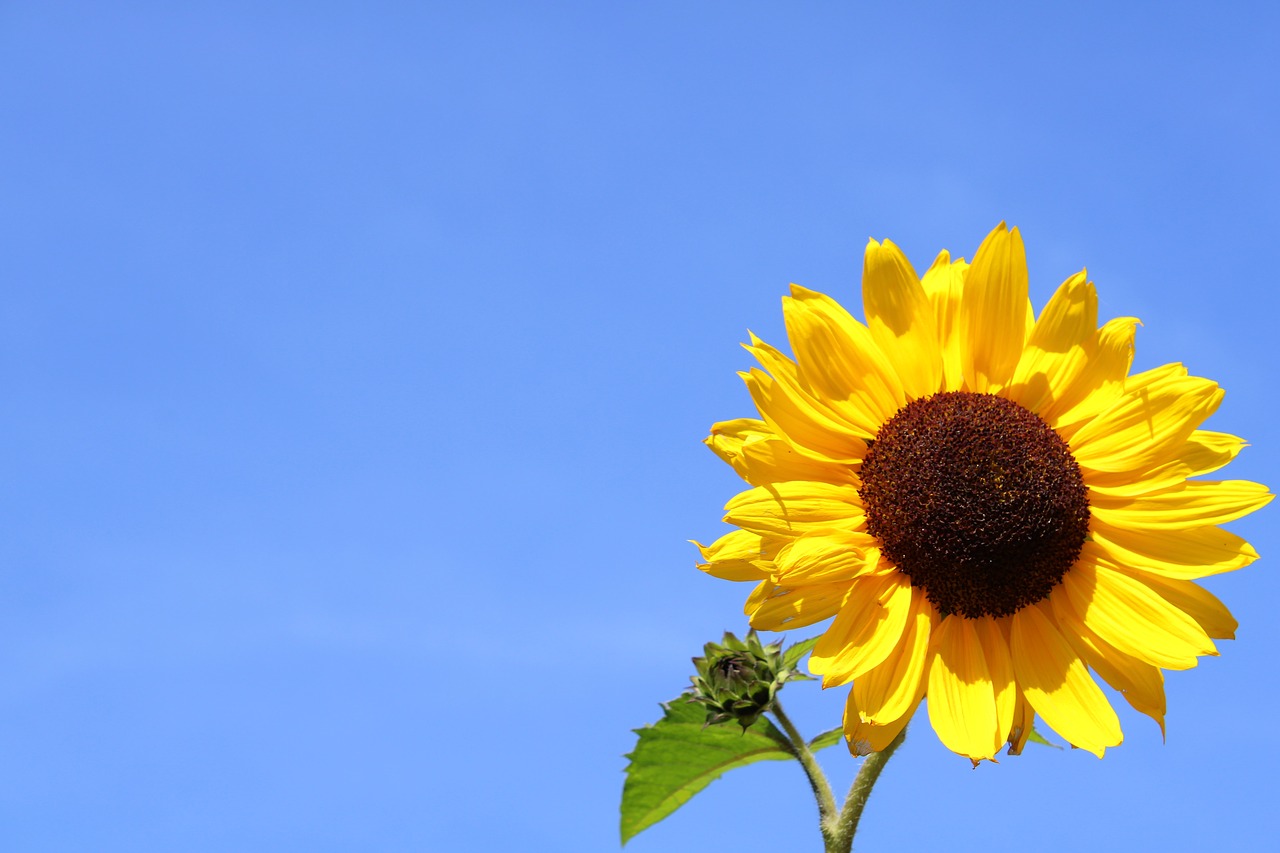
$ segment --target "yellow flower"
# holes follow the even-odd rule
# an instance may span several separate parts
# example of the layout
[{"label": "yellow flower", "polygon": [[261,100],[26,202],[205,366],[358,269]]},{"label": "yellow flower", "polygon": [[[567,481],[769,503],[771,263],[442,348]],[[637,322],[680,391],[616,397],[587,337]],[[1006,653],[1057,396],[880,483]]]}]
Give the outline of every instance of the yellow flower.
[{"label": "yellow flower", "polygon": [[747,348],[764,367],[742,374],[761,417],[716,423],[706,443],[753,487],[729,501],[725,520],[739,527],[702,550],[704,571],[723,579],[757,582],[745,608],[753,628],[778,632],[833,618],[812,653],[810,666],[827,687],[852,684],[843,722],[850,749],[859,755],[883,749],[904,728],[925,695],[931,724],[946,747],[976,761],[1022,750],[1036,715],[1073,745],[1099,755],[1122,740],[1119,720],[1091,671],[1164,729],[1163,669],[1191,669],[1201,655],[1217,655],[1213,639],[1233,638],[1236,620],[1194,579],[1247,566],[1258,555],[1245,540],[1217,526],[1263,507],[1273,496],[1255,482],[1188,479],[1225,466],[1245,444],[1239,437],[1198,429],[1223,399],[1219,386],[1173,363],[1130,376],[1136,318],[1118,318],[1098,327],[1096,290],[1083,271],[1065,280],[1037,319],[1030,304],[1023,242],[1002,223],[981,244],[971,266],[942,252],[921,279],[892,242],[867,244],[863,275],[864,326],[826,295],[794,286],[783,307],[794,360],[753,336]]}]

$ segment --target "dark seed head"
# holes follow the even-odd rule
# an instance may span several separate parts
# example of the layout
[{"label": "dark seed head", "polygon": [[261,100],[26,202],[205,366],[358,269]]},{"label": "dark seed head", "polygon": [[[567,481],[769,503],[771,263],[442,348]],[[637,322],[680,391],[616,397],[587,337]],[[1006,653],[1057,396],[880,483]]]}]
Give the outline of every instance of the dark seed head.
[{"label": "dark seed head", "polygon": [[885,555],[924,592],[940,613],[971,617],[1007,615],[1046,597],[1076,560],[1087,535],[1090,516],[1085,486],[1078,466],[1065,442],[1038,416],[1008,399],[987,394],[948,392],[910,402],[882,426],[862,463],[860,493],[867,511],[869,532],[881,541]]}]

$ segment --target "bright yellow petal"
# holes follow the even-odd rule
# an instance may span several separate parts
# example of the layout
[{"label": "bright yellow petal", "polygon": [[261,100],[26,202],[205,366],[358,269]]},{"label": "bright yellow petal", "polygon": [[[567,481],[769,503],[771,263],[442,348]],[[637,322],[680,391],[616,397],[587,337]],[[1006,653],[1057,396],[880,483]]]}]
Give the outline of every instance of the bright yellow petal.
[{"label": "bright yellow petal", "polygon": [[1028,701],[1046,723],[1074,745],[1101,757],[1106,747],[1120,745],[1122,737],[1119,721],[1104,695],[1090,676],[1084,664],[1043,609],[1043,602],[1024,607],[1013,615],[1011,629],[1012,658],[1018,683]]},{"label": "bright yellow petal", "polygon": [[885,750],[908,724],[913,716],[923,695],[924,680],[920,679],[920,693],[910,702],[910,708],[899,718],[880,724],[863,720],[858,708],[852,690],[847,700],[843,720],[843,727],[848,747],[851,753],[856,756],[864,756]]},{"label": "bright yellow petal", "polygon": [[866,452],[865,430],[851,425],[828,406],[817,402],[803,390],[790,362],[761,344],[749,350],[773,369],[773,377],[758,369],[739,374],[744,381],[760,414],[772,431],[784,438],[799,451],[823,461],[852,465],[860,462]]},{"label": "bright yellow petal", "polygon": [[960,335],[959,320],[964,282],[969,266],[962,258],[952,263],[948,251],[943,250],[923,277],[921,283],[933,307],[938,340],[944,368],[944,390],[961,390],[964,381],[963,366],[963,343]]},{"label": "bright yellow petal", "polygon": [[999,738],[1004,741],[1015,722],[1016,698],[1017,692],[1008,636],[1008,618],[983,617],[972,621],[981,644],[995,695]]},{"label": "bright yellow petal", "polygon": [[776,380],[791,399],[808,413],[812,411],[814,415],[823,426],[843,434],[849,433],[862,440],[868,426],[875,426],[878,416],[844,397],[825,396],[821,388],[815,388],[809,378],[805,376],[796,362],[780,350],[762,340],[753,333],[749,333],[749,343],[740,345],[755,357],[762,367]]},{"label": "bright yellow petal", "polygon": [[734,530],[724,535],[707,547],[695,542],[705,562],[697,564],[699,569],[715,577],[733,581],[759,581],[768,578],[775,569],[766,555],[762,536],[745,530]]},{"label": "bright yellow petal", "polygon": [[1065,280],[1051,299],[1036,323],[1010,383],[1002,394],[1035,413],[1051,403],[1058,391],[1063,388],[1083,370],[1087,360],[1086,344],[1096,335],[1097,313],[1097,296],[1093,286],[1083,271]]},{"label": "bright yellow petal", "polygon": [[749,616],[753,612],[765,601],[781,591],[785,591],[770,579],[766,579],[755,586],[744,604],[744,613]]},{"label": "bright yellow petal", "polygon": [[849,582],[838,582],[803,586],[792,588],[774,584],[757,591],[762,592],[758,597],[753,593],[745,609],[752,627],[760,630],[779,631],[804,627],[828,619],[839,611],[850,587]]},{"label": "bright yellow petal", "polygon": [[1163,668],[1181,670],[1196,667],[1199,656],[1218,654],[1213,642],[1195,621],[1154,592],[1151,588],[1120,572],[1081,559],[1063,578],[1060,588],[1052,594],[1051,600],[1057,614],[1062,616],[1065,603],[1097,635],[1120,650],[1152,665]]},{"label": "bright yellow petal", "polygon": [[941,390],[943,383],[942,357],[936,332],[933,309],[913,267],[895,244],[887,240],[881,244],[872,239],[865,248],[863,276],[863,298],[868,327],[876,343],[897,371],[907,398],[925,397]]},{"label": "bright yellow petal", "polygon": [[807,531],[779,549],[774,561],[779,584],[792,585],[849,581],[858,576],[878,571],[881,555],[878,540],[867,533],[818,528]]},{"label": "bright yellow petal", "polygon": [[1101,559],[1118,566],[1131,566],[1174,579],[1192,579],[1235,570],[1252,563],[1259,555],[1251,545],[1239,536],[1214,526],[1165,530],[1151,530],[1116,527],[1096,517],[1091,524],[1091,541],[1085,544],[1085,551],[1095,547]]},{"label": "bright yellow petal", "polygon": [[[1064,623],[1064,635],[1086,663],[1105,681],[1118,691],[1134,709],[1152,718],[1160,726],[1162,734],[1165,730],[1166,700],[1162,670],[1122,652],[1100,638],[1080,622],[1073,622],[1069,627]],[[1055,607],[1055,614],[1061,613]]]},{"label": "bright yellow petal", "polygon": [[864,721],[880,725],[891,723],[910,711],[917,705],[924,689],[922,682],[926,668],[931,631],[937,620],[936,613],[921,589],[913,588],[909,615],[899,644],[882,663],[854,681],[853,688],[853,699]]},{"label": "bright yellow petal", "polygon": [[818,482],[788,481],[751,489],[738,494],[726,504],[726,522],[763,535],[791,537],[813,527],[828,527],[852,531],[862,529],[865,524],[865,513],[855,488]]},{"label": "bright yellow petal", "polygon": [[829,428],[828,419],[802,398],[798,398],[782,384],[777,382],[762,370],[753,369],[749,372],[739,374],[746,385],[754,403],[771,430],[777,433],[800,452],[819,461],[850,465],[860,462],[866,451],[865,442],[859,437]]},{"label": "bright yellow petal", "polygon": [[906,403],[903,389],[893,366],[880,351],[868,329],[849,315],[841,305],[823,294],[793,285],[791,297],[783,299],[784,319],[801,377],[821,399],[840,402],[843,411],[847,410],[850,418],[861,417],[873,436],[880,425]]},{"label": "bright yellow petal", "polygon": [[979,393],[989,393],[998,390],[1012,378],[1024,348],[1028,294],[1028,284],[1025,251],[1018,229],[1008,231],[1003,221],[986,237],[975,255],[964,285],[961,307],[961,335],[964,342],[963,368],[967,389]]},{"label": "bright yellow petal", "polygon": [[1147,465],[1114,472],[1089,472],[1084,476],[1089,489],[1112,496],[1132,496],[1164,489],[1178,484],[1184,480],[1218,470],[1234,459],[1247,443],[1238,436],[1196,429],[1181,447],[1162,460],[1156,460]]},{"label": "bright yellow petal", "polygon": [[1155,576],[1135,570],[1124,570],[1152,589],[1173,606],[1195,620],[1209,637],[1217,639],[1234,639],[1238,623],[1224,604],[1210,592],[1194,582]]},{"label": "bright yellow petal", "polygon": [[[1125,394],[1134,393],[1155,386],[1171,379],[1189,376],[1186,366],[1180,363],[1169,363],[1127,376],[1121,393]],[[1100,412],[1106,410],[1101,408]]]},{"label": "bright yellow petal", "polygon": [[1224,394],[1216,383],[1197,377],[1168,378],[1136,392],[1126,392],[1112,407],[1100,414],[1074,434],[1070,442],[1072,454],[1081,467],[1089,471],[1129,471],[1163,461],[1182,447],[1194,429],[1216,410]]},{"label": "bright yellow petal", "polygon": [[1138,323],[1137,318],[1125,317],[1110,320],[1085,344],[1086,358],[1084,368],[1055,395],[1054,401],[1037,412],[1048,424],[1067,438],[1082,424],[1114,403],[1124,389],[1124,381],[1133,359],[1135,330]]},{"label": "bright yellow petal", "polygon": [[708,438],[703,441],[716,455],[730,464],[741,477],[753,485],[760,485],[789,480],[810,480],[837,483],[851,483],[852,472],[849,465],[819,461],[799,453],[788,443],[773,432],[763,420],[743,418],[714,424]]},{"label": "bright yellow petal", "polygon": [[814,647],[809,664],[812,673],[823,675],[823,687],[839,686],[859,677],[884,661],[898,644],[911,610],[912,588],[906,578],[897,571],[885,574],[863,576],[854,580],[836,618]]},{"label": "bright yellow petal", "polygon": [[741,447],[740,464],[745,473],[745,479],[753,485],[762,485],[791,480],[819,481],[836,484],[848,484],[853,482],[851,466],[815,460],[800,454],[785,440],[776,438],[748,442]]},{"label": "bright yellow petal", "polygon": [[1017,690],[1013,715],[1013,723],[1008,734],[1007,741],[1009,745],[1008,754],[1013,756],[1020,755],[1034,727],[1035,712],[1031,705],[1026,700],[1021,690]]},{"label": "bright yellow petal", "polygon": [[703,442],[724,461],[737,468],[736,458],[740,455],[742,445],[750,441],[765,439],[776,439],[777,435],[762,420],[751,418],[740,418],[713,424],[708,438]]},{"label": "bright yellow petal", "polygon": [[928,712],[931,723],[943,744],[954,752],[976,760],[995,758],[1008,732],[1000,729],[994,689],[981,642],[972,621],[963,617],[953,615],[943,619],[933,634],[928,676]]},{"label": "bright yellow petal", "polygon": [[1117,497],[1096,493],[1090,499],[1092,515],[1098,520],[1114,528],[1147,531],[1167,531],[1222,524],[1241,517],[1266,505],[1273,497],[1263,485],[1247,481],[1228,480],[1224,481],[1190,481],[1158,493],[1131,497]]}]

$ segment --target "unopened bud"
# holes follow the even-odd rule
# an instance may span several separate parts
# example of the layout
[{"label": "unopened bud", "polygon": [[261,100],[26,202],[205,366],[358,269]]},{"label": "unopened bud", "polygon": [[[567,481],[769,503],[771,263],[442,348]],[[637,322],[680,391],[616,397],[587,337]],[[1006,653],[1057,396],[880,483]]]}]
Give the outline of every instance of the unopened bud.
[{"label": "unopened bud", "polygon": [[691,700],[706,705],[706,725],[713,725],[736,720],[745,730],[772,706],[777,690],[789,678],[799,674],[784,666],[781,644],[762,645],[753,629],[743,641],[727,631],[721,643],[708,643],[704,648],[704,656],[692,659],[698,674],[692,677],[695,693]]}]

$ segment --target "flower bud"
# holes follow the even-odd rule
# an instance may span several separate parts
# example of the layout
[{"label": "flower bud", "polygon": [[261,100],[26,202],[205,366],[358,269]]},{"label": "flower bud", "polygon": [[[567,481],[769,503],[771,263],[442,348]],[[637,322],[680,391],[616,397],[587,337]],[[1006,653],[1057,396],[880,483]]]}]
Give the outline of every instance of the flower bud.
[{"label": "flower bud", "polygon": [[800,676],[795,670],[784,667],[780,642],[763,646],[753,629],[743,641],[727,631],[721,643],[708,643],[704,648],[704,656],[693,659],[698,674],[692,677],[694,695],[690,700],[706,705],[706,726],[736,720],[745,730],[771,707],[778,688],[789,678]]}]

